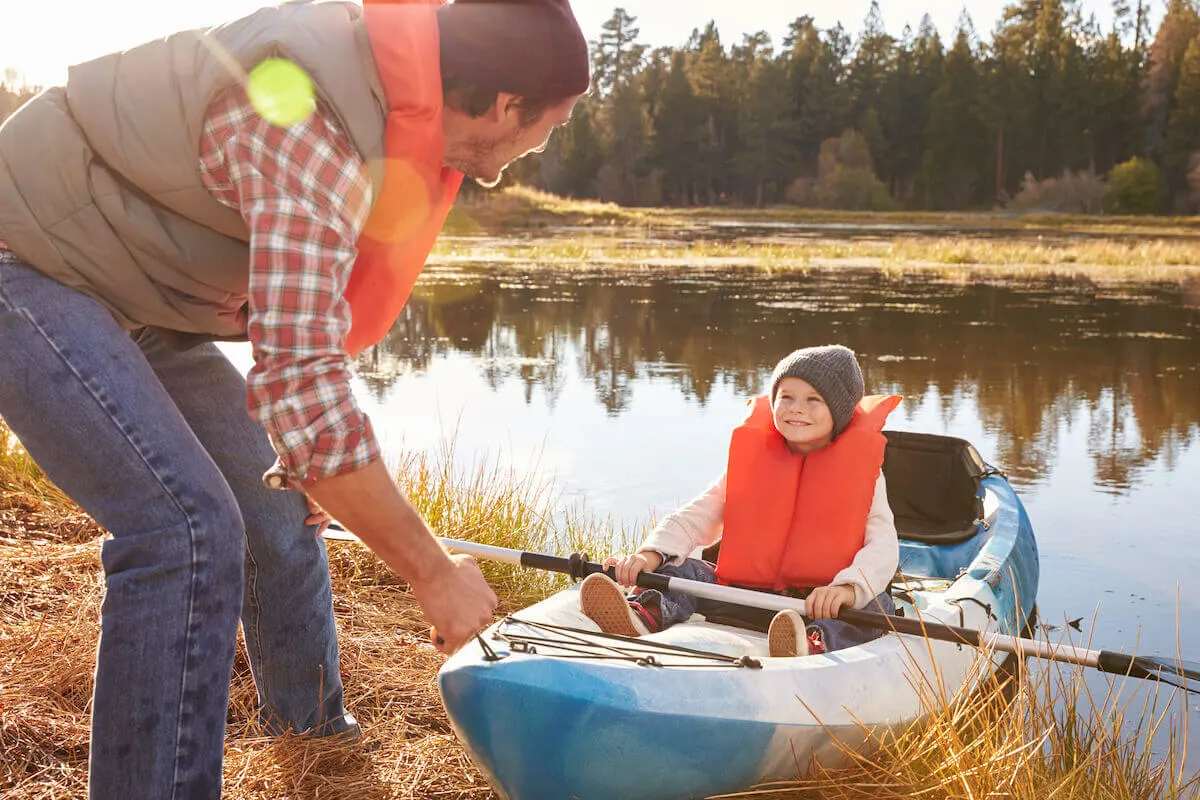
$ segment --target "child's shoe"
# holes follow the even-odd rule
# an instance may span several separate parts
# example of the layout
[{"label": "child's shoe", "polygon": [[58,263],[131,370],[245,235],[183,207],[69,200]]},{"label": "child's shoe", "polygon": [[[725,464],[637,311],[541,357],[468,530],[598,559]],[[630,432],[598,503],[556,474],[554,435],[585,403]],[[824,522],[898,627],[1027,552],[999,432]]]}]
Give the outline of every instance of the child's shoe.
[{"label": "child's shoe", "polygon": [[649,626],[639,616],[617,583],[603,573],[593,573],[584,579],[580,588],[580,604],[582,612],[600,627],[602,632],[621,636],[636,637],[649,633]]},{"label": "child's shoe", "polygon": [[796,610],[786,609],[777,613],[771,621],[768,632],[768,641],[769,653],[771,657],[793,657],[806,656],[810,653],[806,628],[803,617]]}]

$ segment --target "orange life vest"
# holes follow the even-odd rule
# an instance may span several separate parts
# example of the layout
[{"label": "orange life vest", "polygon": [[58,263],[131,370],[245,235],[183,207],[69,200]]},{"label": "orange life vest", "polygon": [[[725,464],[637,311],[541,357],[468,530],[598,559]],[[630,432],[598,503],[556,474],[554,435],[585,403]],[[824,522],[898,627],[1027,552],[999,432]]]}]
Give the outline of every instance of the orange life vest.
[{"label": "orange life vest", "polygon": [[401,313],[450,210],[464,175],[443,165],[445,143],[442,122],[443,107],[437,10],[443,0],[364,0],[366,30],[388,103],[385,125],[385,162],[382,189],[376,198],[364,230],[357,243],[358,254],[345,294],[351,308],[352,324],[345,346],[352,356],[381,340]]},{"label": "orange life vest", "polygon": [[883,459],[886,440],[881,431],[887,417],[902,399],[895,396],[872,396],[862,399],[846,429],[828,445],[803,456],[792,453],[774,425],[770,398],[764,396],[754,399],[748,417],[731,435],[727,472],[723,534],[716,572],[720,583],[776,590],[829,585],[837,573],[849,566],[864,543],[865,528]]}]

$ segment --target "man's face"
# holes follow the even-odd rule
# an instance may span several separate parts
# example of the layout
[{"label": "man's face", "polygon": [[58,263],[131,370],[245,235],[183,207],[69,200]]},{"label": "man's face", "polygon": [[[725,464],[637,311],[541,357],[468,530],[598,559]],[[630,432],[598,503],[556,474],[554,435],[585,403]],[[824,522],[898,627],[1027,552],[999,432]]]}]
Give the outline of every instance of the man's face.
[{"label": "man's face", "polygon": [[504,169],[513,162],[530,153],[543,151],[554,129],[567,123],[578,98],[570,98],[555,106],[549,108],[535,121],[523,126],[519,107],[514,96],[501,94],[497,101],[497,107],[483,117],[470,120],[458,136],[447,136],[445,163],[471,177],[484,187],[491,188],[500,182]]}]

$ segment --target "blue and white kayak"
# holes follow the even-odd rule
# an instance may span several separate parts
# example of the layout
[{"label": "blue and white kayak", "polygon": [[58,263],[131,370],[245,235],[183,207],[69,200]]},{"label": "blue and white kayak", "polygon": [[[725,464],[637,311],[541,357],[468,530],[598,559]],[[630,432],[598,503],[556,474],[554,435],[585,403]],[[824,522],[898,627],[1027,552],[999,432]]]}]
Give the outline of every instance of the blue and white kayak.
[{"label": "blue and white kayak", "polygon": [[[764,781],[796,779],[819,763],[831,767],[845,760],[845,749],[864,746],[868,734],[902,729],[931,712],[938,702],[989,677],[1006,654],[892,632],[856,648],[801,658],[769,658],[765,634],[705,621],[701,616],[638,640],[604,635],[579,610],[577,587],[572,586],[497,623],[449,659],[438,674],[441,695],[457,736],[498,793],[511,800],[610,800],[617,798],[672,800],[734,792]],[[890,432],[884,470],[901,540],[900,573],[892,592],[904,617],[1018,636],[1032,617],[1039,573],[1036,543],[1028,516],[1010,484],[965,441],[932,435]]]}]

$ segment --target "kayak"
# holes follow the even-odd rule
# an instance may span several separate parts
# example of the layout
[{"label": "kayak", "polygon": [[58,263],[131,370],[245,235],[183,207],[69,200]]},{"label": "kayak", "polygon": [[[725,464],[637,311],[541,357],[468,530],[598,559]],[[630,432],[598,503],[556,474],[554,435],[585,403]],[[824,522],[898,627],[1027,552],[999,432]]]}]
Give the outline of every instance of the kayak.
[{"label": "kayak", "polygon": [[[847,749],[865,747],[876,735],[905,728],[935,710],[937,700],[978,684],[1000,668],[1006,654],[891,632],[855,648],[798,658],[769,658],[765,633],[706,620],[701,616],[639,639],[605,635],[579,609],[577,584],[498,622],[447,660],[438,676],[439,690],[455,733],[495,790],[508,800],[606,799],[681,800],[734,792],[764,781],[797,779],[814,767],[842,764]],[[888,430],[884,472],[900,538],[900,570],[890,590],[901,616],[1008,635],[1022,635],[1033,616],[1039,573],[1037,546],[1027,513],[1009,482],[964,439]]]}]

